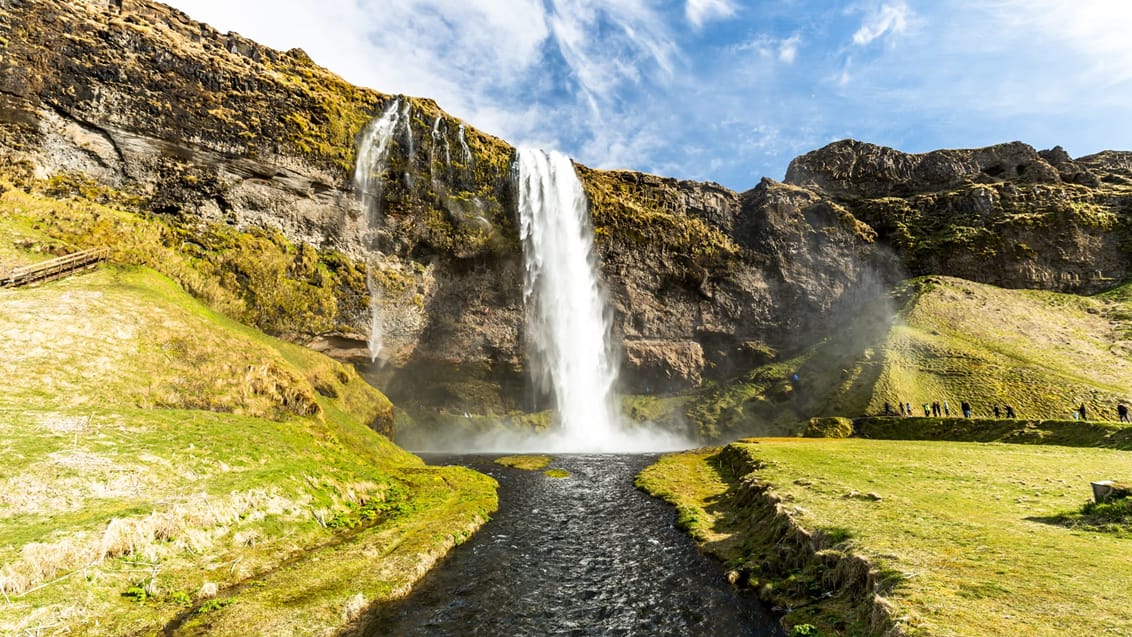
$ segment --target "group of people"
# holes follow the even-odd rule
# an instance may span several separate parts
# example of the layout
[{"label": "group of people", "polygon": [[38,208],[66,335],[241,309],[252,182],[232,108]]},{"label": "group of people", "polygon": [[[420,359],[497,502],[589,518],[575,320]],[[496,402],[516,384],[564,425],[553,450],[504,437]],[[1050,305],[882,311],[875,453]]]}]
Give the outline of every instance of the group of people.
[{"label": "group of people", "polygon": [[[945,400],[941,402],[922,403],[923,417],[951,417],[949,402]],[[1018,417],[1012,405],[1001,407],[996,403],[992,409],[994,418],[1001,418],[1014,419]],[[1119,421],[1125,423],[1131,423],[1129,406],[1118,402],[1116,410]],[[911,402],[897,402],[899,415],[905,417],[919,415],[914,411]],[[1073,410],[1073,419],[1078,420],[1087,420],[1087,409],[1083,402],[1079,407]],[[966,401],[962,401],[959,407],[964,418],[972,418],[972,406]],[[884,402],[884,416],[893,416],[898,415],[889,402]]]}]

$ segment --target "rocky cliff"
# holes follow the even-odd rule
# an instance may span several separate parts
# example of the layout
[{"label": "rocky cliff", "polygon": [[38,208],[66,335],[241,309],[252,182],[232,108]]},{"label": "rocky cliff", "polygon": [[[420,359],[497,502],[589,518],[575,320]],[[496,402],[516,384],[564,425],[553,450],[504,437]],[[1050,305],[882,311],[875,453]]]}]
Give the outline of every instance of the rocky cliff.
[{"label": "rocky cliff", "polygon": [[1020,141],[972,150],[943,150],[922,154],[911,154],[846,139],[794,159],[787,172],[786,182],[816,191],[841,204],[876,230],[880,240],[898,250],[910,274],[945,274],[1010,288],[1035,288],[1080,293],[1098,292],[1128,277],[1132,263],[1132,187],[1129,153],[1108,151],[1073,161],[1061,147],[1039,152]]},{"label": "rocky cliff", "polygon": [[[331,299],[314,312],[325,320],[290,321],[288,307],[263,307],[247,292],[249,320],[347,359],[364,360],[369,317],[366,270],[382,287],[386,365],[378,375],[395,399],[444,408],[506,411],[524,407],[523,376],[522,260],[516,225],[510,145],[457,120],[428,99],[389,96],[351,85],[316,65],[301,51],[276,52],[232,33],[222,34],[166,6],[146,0],[0,0],[0,147],[7,172],[21,184],[73,173],[131,195],[138,209],[176,227],[182,248],[206,259],[233,243],[202,240],[223,228],[239,233],[272,231],[292,254],[316,253],[300,271],[306,289]],[[782,184],[766,178],[749,192],[631,172],[577,168],[587,193],[616,334],[624,344],[624,383],[628,392],[662,391],[687,387],[784,357],[814,342],[862,304],[872,302],[907,272],[948,274],[1011,286],[1090,291],[1128,275],[1132,154],[1109,152],[1072,161],[1060,148],[1040,153],[1023,144],[913,155],[847,140],[797,158]],[[352,181],[358,144],[367,124],[392,107],[405,114],[382,169],[377,233]],[[255,278],[234,265],[224,283],[245,290]]]}]

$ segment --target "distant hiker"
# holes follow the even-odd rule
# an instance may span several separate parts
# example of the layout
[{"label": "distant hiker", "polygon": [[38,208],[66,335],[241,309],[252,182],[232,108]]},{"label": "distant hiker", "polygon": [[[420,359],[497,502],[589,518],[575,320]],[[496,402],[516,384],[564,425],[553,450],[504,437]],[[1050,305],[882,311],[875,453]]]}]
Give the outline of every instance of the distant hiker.
[{"label": "distant hiker", "polygon": [[996,418],[1000,418],[1001,414],[1000,410],[998,405],[996,404],[993,409],[994,417]]},{"label": "distant hiker", "polygon": [[1118,404],[1117,408],[1117,412],[1119,417],[1119,421],[1126,423],[1131,422],[1129,414],[1129,409],[1126,405],[1122,404]]},{"label": "distant hiker", "polygon": [[938,401],[933,401],[931,405],[932,415],[935,417],[939,417],[941,414],[941,409],[940,405]]},{"label": "distant hiker", "polygon": [[961,401],[961,408],[964,418],[971,418],[971,407],[969,403],[965,401]]},{"label": "distant hiker", "polygon": [[884,416],[888,416],[892,415],[891,407],[889,402],[886,401],[884,404],[884,410],[883,414]]},{"label": "distant hiker", "polygon": [[908,416],[913,416],[914,414],[910,402],[906,402],[905,404]]},{"label": "distant hiker", "polygon": [[1086,407],[1083,402],[1079,407],[1077,412],[1081,421],[1087,420],[1086,413]]},{"label": "distant hiker", "polygon": [[906,411],[905,406],[903,402],[901,402],[900,404],[899,402],[900,415],[902,416],[906,416]]},{"label": "distant hiker", "polygon": [[924,416],[926,417],[930,417],[931,413],[930,412],[930,408],[928,403],[923,403],[922,406],[924,412]]},{"label": "distant hiker", "polygon": [[1016,417],[1015,411],[1013,409],[1011,405],[1006,405],[1005,409],[1006,419],[1015,419]]},{"label": "distant hiker", "polygon": [[945,400],[943,403],[944,416],[949,417],[950,415],[949,406],[948,401]]}]

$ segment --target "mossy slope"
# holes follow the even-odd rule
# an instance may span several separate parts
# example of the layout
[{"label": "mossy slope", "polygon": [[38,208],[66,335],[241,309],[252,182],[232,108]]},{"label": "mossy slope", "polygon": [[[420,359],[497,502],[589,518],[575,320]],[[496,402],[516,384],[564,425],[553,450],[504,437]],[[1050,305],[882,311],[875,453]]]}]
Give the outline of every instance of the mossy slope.
[{"label": "mossy slope", "polygon": [[[323,634],[357,619],[372,602],[403,594],[433,561],[475,529],[496,506],[493,480],[459,468],[430,468],[368,427],[391,418],[391,404],[347,366],[235,323],[196,302],[170,280],[148,269],[112,267],[35,288],[0,290],[0,366],[0,444],[6,461],[0,469],[0,588],[11,602],[0,606],[0,632],[18,634],[38,626],[92,635],[152,634],[177,621],[177,634],[250,634]],[[6,224],[6,231],[40,236],[31,228]]]},{"label": "mossy slope", "polygon": [[856,316],[846,316],[842,326],[802,352],[756,369],[732,381],[708,386],[687,395],[680,408],[689,421],[708,439],[727,439],[746,434],[777,435],[800,433],[809,417],[880,415],[886,401],[894,411],[900,402],[908,402],[919,415],[925,402],[948,402],[952,416],[958,415],[961,401],[970,402],[977,417],[992,417],[994,406],[1012,406],[1020,419],[1066,419],[1083,403],[1091,418],[1116,420],[1116,402],[1132,400],[1132,284],[1090,297],[1039,291],[1009,290],[948,277],[927,277],[908,281],[892,294],[891,303],[879,303]]}]

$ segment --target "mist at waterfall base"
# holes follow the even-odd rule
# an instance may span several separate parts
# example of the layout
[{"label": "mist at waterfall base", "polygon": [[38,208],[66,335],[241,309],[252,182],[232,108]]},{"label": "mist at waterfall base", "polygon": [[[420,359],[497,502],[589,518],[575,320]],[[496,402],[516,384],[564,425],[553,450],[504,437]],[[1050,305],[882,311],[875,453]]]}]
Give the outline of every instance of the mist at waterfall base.
[{"label": "mist at waterfall base", "polygon": [[519,148],[514,169],[517,186],[520,230],[525,270],[523,296],[526,318],[526,338],[530,373],[537,390],[553,397],[557,426],[540,440],[546,450],[587,452],[600,451],[645,451],[677,447],[688,448],[689,444],[642,429],[628,430],[624,425],[614,392],[619,361],[611,339],[611,315],[599,278],[586,196],[571,161],[564,154]]},{"label": "mist at waterfall base", "polygon": [[697,443],[681,434],[658,428],[650,423],[629,423],[623,415],[615,390],[620,359],[611,337],[612,316],[600,282],[587,201],[571,160],[563,154],[519,148],[513,167],[524,268],[523,300],[525,317],[524,334],[532,390],[547,398],[554,418],[548,430],[536,431],[509,418],[467,414],[450,416],[441,431],[430,428],[426,434],[398,436],[398,442],[410,449],[423,452],[500,452],[627,453],[680,450],[695,447]]}]

